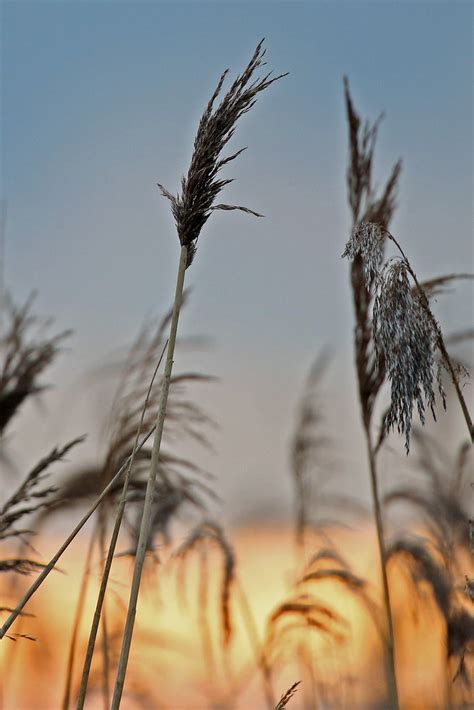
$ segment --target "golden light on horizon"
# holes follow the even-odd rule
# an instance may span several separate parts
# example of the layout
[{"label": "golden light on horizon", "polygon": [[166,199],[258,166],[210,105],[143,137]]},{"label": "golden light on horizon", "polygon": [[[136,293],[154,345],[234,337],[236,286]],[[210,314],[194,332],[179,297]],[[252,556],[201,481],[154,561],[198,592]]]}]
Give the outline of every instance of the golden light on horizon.
[{"label": "golden light on horizon", "polygon": [[[124,708],[170,707],[195,709],[213,707],[261,708],[266,707],[261,675],[258,671],[252,633],[263,640],[268,617],[286,599],[295,593],[295,550],[292,530],[284,526],[259,524],[241,528],[231,536],[237,558],[237,578],[233,583],[230,596],[232,636],[227,648],[223,644],[220,599],[222,560],[218,550],[209,550],[205,563],[198,553],[191,557],[179,574],[179,563],[160,551],[160,565],[148,560],[143,593],[140,598]],[[282,637],[273,662],[272,686],[276,700],[296,680],[303,681],[291,707],[302,707],[307,696],[343,699],[348,708],[380,702],[384,691],[382,644],[373,618],[358,596],[349,593],[339,581],[327,579],[301,586],[299,593],[309,593],[344,619],[339,640],[319,631],[296,626],[291,616],[281,622]],[[2,705],[3,710],[30,710],[62,707],[71,632],[84,566],[86,543],[80,543],[66,554],[58,571],[50,576],[26,610],[30,615],[18,620],[11,631],[35,637],[35,642],[21,637],[15,642],[5,639],[0,645]],[[429,590],[422,590],[423,599],[416,601],[405,571],[396,563],[391,572],[397,644],[397,669],[403,708],[443,707],[446,700],[444,627]],[[377,599],[375,543],[369,531],[336,531],[331,532],[332,541],[365,579],[372,596]],[[130,557],[114,561],[107,607],[110,662],[113,669],[119,647],[131,568]],[[92,566],[78,639],[72,686],[72,698],[77,691],[100,575],[98,560]],[[101,639],[99,634],[90,680],[87,708],[104,707],[101,691],[102,665]],[[7,583],[1,596],[13,605],[19,594],[18,582],[13,594]],[[56,538],[41,539],[41,548],[45,556],[55,550]],[[206,564],[207,584],[203,584],[202,565]]]}]

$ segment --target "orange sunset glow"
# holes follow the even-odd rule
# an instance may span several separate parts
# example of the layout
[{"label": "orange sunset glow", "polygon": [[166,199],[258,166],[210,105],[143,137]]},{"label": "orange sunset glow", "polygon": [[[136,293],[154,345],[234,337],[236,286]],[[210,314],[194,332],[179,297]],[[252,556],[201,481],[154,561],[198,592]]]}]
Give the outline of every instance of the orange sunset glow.
[{"label": "orange sunset glow", "polygon": [[[290,529],[273,525],[238,529],[232,537],[237,560],[236,577],[232,584],[230,602],[232,634],[228,648],[223,647],[219,605],[222,566],[219,551],[210,549],[207,563],[208,585],[206,610],[203,617],[199,558],[186,562],[185,579],[179,574],[179,561],[166,558],[166,551],[159,565],[149,559],[143,595],[140,602],[130,670],[130,684],[124,707],[202,708],[206,707],[267,708],[261,677],[255,665],[255,651],[242,610],[242,590],[249,605],[259,640],[264,640],[267,618],[291,594],[295,576],[293,535]],[[282,634],[274,668],[273,691],[278,698],[291,683],[311,675],[305,665],[311,662],[319,696],[330,702],[342,702],[348,707],[376,707],[381,701],[384,686],[380,639],[374,620],[358,599],[349,595],[339,583],[327,579],[312,585],[315,596],[344,617],[343,639],[335,641],[314,629],[309,635],[303,624]],[[63,699],[69,643],[86,550],[83,543],[66,555],[58,573],[52,575],[26,611],[34,616],[25,616],[12,630],[35,638],[34,642],[25,638],[1,643],[2,709],[11,710],[60,707]],[[396,566],[391,573],[391,583],[396,591],[395,621],[397,644],[397,665],[403,708],[444,708],[449,690],[444,674],[443,624],[428,588],[418,600],[404,573]],[[366,578],[372,594],[378,596],[373,554],[374,538],[366,531],[346,533],[334,532],[332,539]],[[107,617],[113,665],[115,639],[123,621],[131,559],[125,558],[114,561]],[[98,561],[92,564],[83,618],[77,641],[73,694],[77,686],[98,584]],[[103,708],[100,687],[100,641],[95,657],[91,689],[86,707]],[[42,538],[42,551],[53,551],[57,540]],[[303,693],[294,707],[306,707]],[[2,590],[2,599],[9,596],[8,586]]]}]

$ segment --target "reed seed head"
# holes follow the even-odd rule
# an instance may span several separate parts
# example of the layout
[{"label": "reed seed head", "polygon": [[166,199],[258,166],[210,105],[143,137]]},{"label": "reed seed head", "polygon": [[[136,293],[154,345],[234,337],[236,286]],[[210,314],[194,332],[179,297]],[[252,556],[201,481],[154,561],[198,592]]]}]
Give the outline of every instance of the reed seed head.
[{"label": "reed seed head", "polygon": [[351,238],[347,243],[342,256],[353,260],[358,256],[362,257],[365,284],[367,289],[370,289],[371,284],[376,277],[382,265],[384,252],[383,251],[385,237],[385,233],[378,223],[362,222],[354,228]]},{"label": "reed seed head", "polygon": [[408,275],[407,261],[396,257],[388,262],[378,276],[373,312],[373,333],[376,352],[379,358],[384,358],[387,376],[391,383],[391,405],[385,420],[385,426],[387,431],[396,426],[399,432],[405,434],[405,445],[408,454],[409,448],[411,427],[414,405],[416,404],[421,422],[425,423],[426,405],[430,408],[434,416],[435,396],[433,386],[433,381],[436,375],[439,390],[444,402],[445,397],[441,384],[435,358],[438,336],[432,320],[411,287]]},{"label": "reed seed head", "polygon": [[391,383],[391,404],[384,421],[385,433],[396,426],[399,432],[405,434],[405,445],[408,454],[413,410],[416,403],[421,422],[425,423],[426,405],[430,408],[434,416],[435,397],[432,380],[437,380],[439,392],[445,406],[445,394],[441,382],[440,367],[436,362],[435,353],[438,346],[439,334],[434,320],[425,301],[410,282],[411,267],[405,258],[396,257],[390,260],[382,268],[385,237],[392,237],[380,224],[362,221],[355,229],[342,255],[352,260],[361,256],[366,287],[374,293],[372,328],[376,356],[379,363],[383,362],[387,377]]},{"label": "reed seed head", "polygon": [[180,243],[188,247],[187,267],[191,264],[196,250],[196,244],[201,231],[213,210],[239,210],[258,217],[263,216],[245,207],[225,204],[215,204],[215,200],[223,188],[233,180],[218,178],[220,170],[227,164],[235,159],[244,149],[240,150],[222,159],[221,152],[232,137],[238,120],[254,106],[257,95],[286,74],[271,78],[271,72],[260,78],[253,78],[259,67],[265,65],[262,61],[265,53],[262,40],[258,45],[251,60],[242,74],[238,76],[217,107],[213,107],[221,92],[228,70],[223,73],[200,121],[194,143],[194,148],[188,173],[181,181],[181,193],[174,195],[159,184],[162,194],[170,200]]}]

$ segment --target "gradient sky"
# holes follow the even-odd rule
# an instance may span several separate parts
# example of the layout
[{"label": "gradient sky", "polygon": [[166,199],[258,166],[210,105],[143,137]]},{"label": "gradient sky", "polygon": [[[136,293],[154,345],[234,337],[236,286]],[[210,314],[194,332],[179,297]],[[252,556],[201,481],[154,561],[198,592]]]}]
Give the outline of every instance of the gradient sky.
[{"label": "gradient sky", "polygon": [[[238,128],[231,147],[249,146],[227,172],[237,181],[227,188],[222,201],[243,204],[266,214],[264,221],[238,213],[216,213],[202,234],[195,263],[188,273],[193,295],[182,320],[182,333],[209,335],[214,347],[176,362],[221,376],[223,382],[203,397],[221,426],[210,467],[223,477],[223,492],[246,510],[278,504],[290,492],[286,480],[287,448],[297,396],[315,351],[330,342],[338,354],[331,417],[359,437],[350,349],[352,320],[347,264],[340,258],[350,225],[344,185],[347,142],[341,77],[348,74],[357,111],[370,118],[386,112],[375,157],[380,184],[394,160],[403,157],[399,208],[392,226],[421,277],[473,269],[472,2],[178,2],[2,2],[2,194],[7,202],[5,281],[17,301],[38,289],[37,309],[76,331],[56,373],[65,390],[49,400],[39,435],[33,413],[24,425],[40,454],[58,435],[70,436],[100,420],[101,402],[83,390],[71,413],[69,394],[83,371],[134,336],[145,315],[164,313],[173,295],[178,247],[168,203],[158,194],[158,180],[174,192],[188,165],[196,124],[223,68],[230,67],[233,76],[245,66],[261,36],[266,38],[268,67],[291,74],[266,92]],[[437,312],[447,332],[472,324],[472,289],[464,285],[438,302]],[[251,485],[257,480],[267,482],[268,500]]]}]

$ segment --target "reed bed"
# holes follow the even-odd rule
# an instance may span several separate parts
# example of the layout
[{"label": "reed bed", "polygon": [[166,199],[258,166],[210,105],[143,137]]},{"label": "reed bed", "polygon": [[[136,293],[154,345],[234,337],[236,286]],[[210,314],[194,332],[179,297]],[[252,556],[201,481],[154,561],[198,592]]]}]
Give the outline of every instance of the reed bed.
[{"label": "reed bed", "polygon": [[[397,238],[389,230],[395,211],[402,162],[396,161],[380,191],[374,180],[375,149],[381,120],[361,122],[345,78],[344,95],[349,141],[346,187],[352,225],[343,254],[349,260],[354,319],[354,364],[374,515],[374,523],[346,491],[338,470],[339,433],[328,430],[324,396],[331,356],[329,349],[319,353],[304,385],[289,449],[289,468],[294,494],[291,571],[277,595],[267,582],[268,557],[261,557],[257,581],[245,575],[245,561],[215,511],[220,504],[213,477],[181,452],[186,437],[206,446],[213,423],[193,389],[212,384],[213,378],[195,371],[174,373],[179,316],[189,296],[184,288],[186,271],[193,264],[202,231],[213,211],[237,210],[261,218],[254,209],[217,201],[221,192],[233,181],[220,175],[244,150],[222,155],[243,116],[250,111],[261,94],[287,74],[259,76],[266,50],[260,41],[244,71],[224,90],[228,69],[221,76],[198,124],[189,167],[176,195],[159,184],[161,194],[170,201],[180,249],[173,306],[159,323],[149,323],[139,332],[124,361],[108,364],[117,381],[97,464],[77,464],[82,436],[54,449],[37,463],[0,505],[0,544],[17,553],[0,560],[0,579],[8,581],[0,607],[4,620],[0,629],[3,697],[14,675],[15,655],[6,645],[32,644],[45,633],[36,593],[45,582],[51,590],[59,561],[93,517],[71,623],[59,652],[66,661],[65,678],[55,677],[64,710],[99,702],[106,708],[137,707],[219,707],[316,708],[409,707],[410,697],[400,651],[407,632],[416,633],[419,616],[437,620],[441,689],[437,707],[467,707],[474,699],[471,681],[474,649],[473,578],[474,526],[469,498],[473,427],[462,384],[468,367],[456,357],[455,344],[473,336],[469,330],[446,337],[434,314],[433,300],[447,285],[473,276],[457,273],[420,281]],[[60,354],[69,331],[50,336],[51,323],[34,316],[32,298],[20,309],[8,301],[0,344],[0,443],[6,448],[6,433],[26,402],[44,392],[43,375]],[[436,415],[436,396],[445,408],[457,398],[470,437],[455,452],[425,431],[427,410]],[[47,563],[35,549],[52,518],[87,508],[84,515]],[[407,457],[395,453],[396,468],[410,467],[406,483],[399,476],[382,492],[383,455],[396,441],[396,432],[403,437]],[[366,549],[376,542],[376,562],[366,565],[350,544],[355,519],[364,520]],[[413,511],[409,522],[387,535],[387,516],[398,506]],[[190,647],[203,668],[184,698]],[[136,613],[144,614],[149,590],[157,594],[146,622]],[[258,585],[272,603],[258,614]],[[172,694],[166,680],[174,673],[181,677]],[[34,573],[36,577],[26,590],[17,580]],[[356,659],[358,644],[365,643],[366,660]],[[185,635],[196,622],[195,644]],[[165,585],[173,585],[173,592],[163,601]],[[396,256],[387,257],[388,247],[396,248]]]}]

